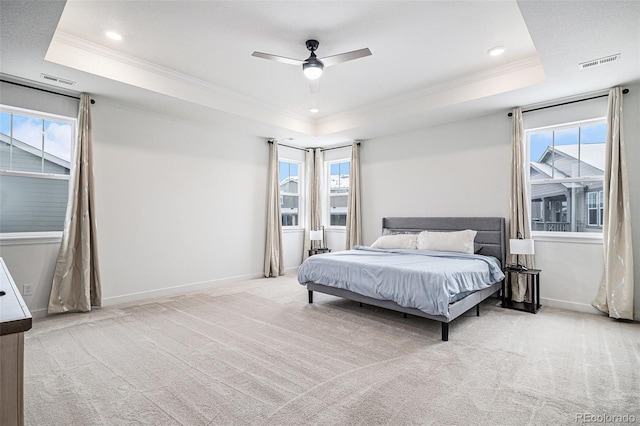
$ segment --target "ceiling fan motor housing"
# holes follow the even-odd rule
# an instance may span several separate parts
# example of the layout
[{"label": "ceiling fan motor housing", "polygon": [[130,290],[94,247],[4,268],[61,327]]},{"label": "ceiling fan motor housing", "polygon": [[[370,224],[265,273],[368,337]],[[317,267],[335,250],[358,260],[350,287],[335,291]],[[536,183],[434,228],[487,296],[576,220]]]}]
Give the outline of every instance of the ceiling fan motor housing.
[{"label": "ceiling fan motor housing", "polygon": [[320,43],[316,40],[311,39],[306,41],[306,47],[309,51],[313,52],[318,49],[319,44]]}]

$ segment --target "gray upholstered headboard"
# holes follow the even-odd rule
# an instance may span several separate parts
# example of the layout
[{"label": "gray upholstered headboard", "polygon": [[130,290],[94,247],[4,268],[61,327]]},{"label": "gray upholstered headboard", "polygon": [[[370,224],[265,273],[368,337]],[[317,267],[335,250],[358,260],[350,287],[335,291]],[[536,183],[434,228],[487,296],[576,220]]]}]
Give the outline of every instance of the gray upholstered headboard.
[{"label": "gray upholstered headboard", "polygon": [[479,254],[493,256],[500,260],[503,267],[506,261],[506,240],[505,219],[498,217],[391,217],[384,218],[382,223],[383,233],[388,232],[418,233],[425,230],[432,231],[454,231],[470,229],[477,231],[475,242],[483,246]]}]

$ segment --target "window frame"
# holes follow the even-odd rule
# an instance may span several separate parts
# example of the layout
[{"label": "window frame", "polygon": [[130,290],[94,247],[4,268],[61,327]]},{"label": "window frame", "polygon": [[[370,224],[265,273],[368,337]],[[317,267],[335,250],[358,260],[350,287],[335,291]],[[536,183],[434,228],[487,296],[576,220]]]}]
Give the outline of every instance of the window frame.
[{"label": "window frame", "polygon": [[[291,164],[296,164],[298,167],[298,193],[284,192],[280,191],[280,204],[282,209],[283,199],[284,196],[298,196],[298,225],[282,225],[283,231],[288,230],[295,230],[304,229],[305,225],[304,207],[305,205],[305,195],[303,190],[304,186],[304,174],[305,164],[303,161],[291,159],[285,156],[279,156],[278,163],[278,167],[280,167],[280,163],[283,162]],[[281,210],[281,224],[283,215]],[[280,176],[278,181],[281,181]]]},{"label": "window frame", "polygon": [[[582,176],[566,178],[556,178],[531,180],[530,172],[531,170],[531,136],[534,134],[552,131],[560,131],[569,129],[586,127],[603,124],[608,124],[606,116],[588,119],[547,126],[525,129],[525,157],[527,166],[526,169],[526,182],[529,193],[529,223],[532,223],[532,213],[531,203],[532,185],[557,184],[589,182],[594,181],[604,183],[604,174],[601,176]],[[602,231],[598,232],[579,232],[569,231],[565,232],[557,231],[536,231],[532,230],[531,234],[534,239],[544,241],[582,242],[591,243],[601,243],[603,238]],[[588,201],[584,201],[587,213],[587,222],[586,227],[592,227],[595,225],[589,225],[588,208]],[[556,215],[555,205],[560,204],[558,201],[553,201],[554,208],[553,215]],[[568,209],[563,212],[569,220]],[[544,215],[545,206],[542,202],[542,214]]]},{"label": "window frame", "polygon": [[[323,220],[326,229],[342,230],[346,230],[346,225],[331,225],[331,198],[337,196],[344,196],[344,194],[339,194],[331,195],[331,166],[335,164],[348,163],[351,168],[351,157],[346,158],[336,159],[335,160],[325,161],[325,180],[326,184],[325,193],[325,199],[326,207],[324,215]],[[349,190],[348,186],[346,194],[348,200]],[[348,204],[347,209],[348,211]]]},{"label": "window frame", "polygon": [[[70,183],[73,170],[75,155],[75,148],[77,141],[78,127],[77,118],[65,116],[1,104],[0,105],[0,112],[8,114],[24,116],[41,120],[52,121],[69,124],[71,125],[71,135],[69,159],[69,174],[62,174],[54,173],[17,170],[0,169],[0,175],[6,176],[25,177],[38,179],[57,180],[66,180]],[[59,243],[62,238],[62,230],[58,231],[16,232],[0,233],[0,246],[6,245],[25,244],[38,244]],[[11,134],[7,136],[13,139],[13,130],[14,126],[12,120],[11,125]],[[33,147],[41,152],[44,159],[44,153],[42,147],[39,148]]]},{"label": "window frame", "polygon": [[[587,194],[587,226],[592,227],[599,227],[603,226],[604,195],[604,190],[588,191]],[[591,212],[595,210],[596,218],[596,223],[591,223]],[[595,199],[595,207],[591,207],[592,205],[590,199],[592,194]]]}]

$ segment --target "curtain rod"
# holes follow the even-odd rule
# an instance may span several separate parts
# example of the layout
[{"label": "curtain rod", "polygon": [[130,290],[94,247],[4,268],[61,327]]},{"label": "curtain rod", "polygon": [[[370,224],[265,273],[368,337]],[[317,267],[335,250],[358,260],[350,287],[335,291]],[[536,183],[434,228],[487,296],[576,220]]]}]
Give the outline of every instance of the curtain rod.
[{"label": "curtain rod", "polygon": [[[326,151],[336,149],[347,148],[353,146],[351,145],[347,145],[329,148],[322,149],[323,148],[304,148],[296,147],[284,144],[278,143],[279,146],[282,146],[294,149],[303,151],[307,151],[309,149],[321,149],[321,152],[322,151]],[[272,142],[273,144],[273,140],[267,140],[267,143],[271,144]],[[360,146],[361,142],[357,142],[357,145]]]},{"label": "curtain rod", "polygon": [[[320,149],[323,151],[327,151],[337,149],[352,147],[352,145],[343,145],[345,146],[331,147],[333,148]],[[360,142],[356,142],[359,147],[361,144]]]},{"label": "curtain rod", "polygon": [[[54,91],[28,85],[7,80],[1,79],[0,78],[0,82],[16,85],[22,87],[40,91],[57,95],[71,98],[80,100],[80,97],[77,97],[72,95],[56,92]],[[95,100],[91,98],[91,104],[95,104]]]},{"label": "curtain rod", "polygon": [[[287,147],[293,149],[304,151],[305,151],[308,149],[296,147],[284,144],[278,143],[279,146],[282,146]],[[269,144],[271,144],[275,141],[271,140],[267,140],[268,145]]]},{"label": "curtain rod", "polygon": [[[607,94],[602,94],[604,95],[595,96],[587,98],[555,104],[537,108],[530,109],[528,110],[522,111],[523,114],[529,112],[550,108],[581,102],[590,100],[610,96]],[[629,89],[623,89],[621,93],[625,94],[629,93]],[[512,117],[513,113],[509,112],[507,117]]]}]

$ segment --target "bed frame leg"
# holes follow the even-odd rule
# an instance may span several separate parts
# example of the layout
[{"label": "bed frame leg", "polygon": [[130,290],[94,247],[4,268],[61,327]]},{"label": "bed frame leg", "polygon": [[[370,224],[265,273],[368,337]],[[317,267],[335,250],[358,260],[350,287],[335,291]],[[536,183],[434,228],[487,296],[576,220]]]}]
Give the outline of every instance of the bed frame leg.
[{"label": "bed frame leg", "polygon": [[480,304],[476,305],[476,315],[479,316],[480,316]]},{"label": "bed frame leg", "polygon": [[441,324],[442,338],[443,341],[448,341],[449,325],[449,323],[442,322]]},{"label": "bed frame leg", "polygon": [[362,302],[359,302],[359,307],[363,307],[363,306]]},{"label": "bed frame leg", "polygon": [[309,290],[308,291],[308,303],[311,304],[313,303],[313,291]]},{"label": "bed frame leg", "polygon": [[404,313],[404,318],[406,319],[408,317],[407,313]]}]

